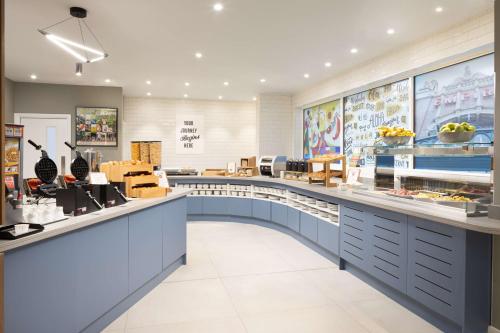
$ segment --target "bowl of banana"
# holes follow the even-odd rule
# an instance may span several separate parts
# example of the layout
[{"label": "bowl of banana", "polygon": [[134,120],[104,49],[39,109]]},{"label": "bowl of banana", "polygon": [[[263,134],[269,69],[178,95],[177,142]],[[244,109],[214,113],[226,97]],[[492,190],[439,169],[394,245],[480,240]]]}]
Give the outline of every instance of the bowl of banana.
[{"label": "bowl of banana", "polygon": [[409,143],[409,141],[416,135],[413,131],[406,129],[402,127],[392,127],[382,126],[378,128],[379,138],[387,145],[394,146],[401,145],[405,145]]}]

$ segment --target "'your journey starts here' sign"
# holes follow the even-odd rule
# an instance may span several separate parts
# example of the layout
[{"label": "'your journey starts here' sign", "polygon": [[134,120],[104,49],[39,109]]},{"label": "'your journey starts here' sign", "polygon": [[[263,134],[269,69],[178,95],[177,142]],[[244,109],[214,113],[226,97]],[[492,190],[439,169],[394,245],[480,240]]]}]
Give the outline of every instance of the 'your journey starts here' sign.
[{"label": "'your journey starts here' sign", "polygon": [[176,154],[200,154],[204,153],[204,117],[197,115],[186,115],[182,114],[176,116]]}]

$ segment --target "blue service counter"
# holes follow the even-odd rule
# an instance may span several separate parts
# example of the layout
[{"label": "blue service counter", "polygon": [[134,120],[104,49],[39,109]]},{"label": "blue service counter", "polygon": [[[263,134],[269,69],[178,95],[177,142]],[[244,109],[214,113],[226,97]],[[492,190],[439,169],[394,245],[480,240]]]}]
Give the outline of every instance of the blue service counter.
[{"label": "blue service counter", "polygon": [[315,198],[339,205],[339,224],[332,223],[316,214],[293,205],[297,201],[288,199],[280,201],[258,198],[253,194],[242,197],[235,197],[229,187],[226,195],[198,195],[188,196],[188,219],[194,221],[230,221],[259,224],[286,232],[339,264],[340,269],[346,269],[446,332],[487,332],[490,320],[491,272],[491,235],[418,218],[412,215],[387,210],[319,193],[315,195],[313,187],[306,190],[280,183],[275,184],[228,179],[185,177],[174,180],[182,188],[190,184],[242,184],[254,186],[264,186],[285,190],[287,194],[293,193]]},{"label": "blue service counter", "polygon": [[[108,210],[114,217],[100,221],[85,227],[37,241],[4,252],[4,332],[9,333],[37,332],[42,333],[99,332],[186,261],[186,223],[187,201],[184,194],[141,209],[141,203],[136,201],[129,204],[134,212],[118,214],[120,207],[115,207]],[[68,221],[60,223],[76,228],[75,223]],[[43,238],[44,234],[36,234]]]}]

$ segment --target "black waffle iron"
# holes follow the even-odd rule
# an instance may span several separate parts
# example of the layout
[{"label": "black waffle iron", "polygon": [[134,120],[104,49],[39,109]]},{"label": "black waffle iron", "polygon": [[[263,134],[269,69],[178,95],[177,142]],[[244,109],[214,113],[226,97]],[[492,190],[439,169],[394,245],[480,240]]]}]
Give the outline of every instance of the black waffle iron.
[{"label": "black waffle iron", "polygon": [[34,171],[37,177],[41,182],[41,184],[37,186],[35,193],[36,195],[44,197],[52,197],[56,196],[57,185],[53,183],[57,176],[58,173],[57,166],[54,161],[50,159],[46,151],[42,149],[42,146],[37,144],[31,140],[28,140],[28,143],[32,145],[37,150],[41,150],[41,156],[39,160],[35,165]]},{"label": "black waffle iron", "polygon": [[87,177],[90,169],[88,164],[86,160],[82,157],[80,152],[76,148],[76,147],[65,141],[65,145],[69,147],[76,154],[76,158],[72,160],[70,167],[71,172],[75,179],[74,186],[83,186],[88,185]]},{"label": "black waffle iron", "polygon": [[93,212],[104,208],[92,193],[92,188],[86,179],[89,173],[89,166],[87,162],[76,149],[76,148],[66,141],[65,143],[73,152],[75,150],[76,158],[72,160],[70,167],[71,173],[75,177],[75,181],[66,185],[66,188],[57,189],[56,194],[56,206],[62,206],[65,214],[71,214],[78,215]]}]

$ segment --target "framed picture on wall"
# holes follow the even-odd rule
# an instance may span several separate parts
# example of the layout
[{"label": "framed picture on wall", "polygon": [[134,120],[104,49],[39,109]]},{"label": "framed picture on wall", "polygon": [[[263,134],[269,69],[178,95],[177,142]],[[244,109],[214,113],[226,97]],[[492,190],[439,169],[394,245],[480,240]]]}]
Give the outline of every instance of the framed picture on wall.
[{"label": "framed picture on wall", "polygon": [[[443,144],[439,141],[438,134],[441,127],[449,123],[461,123],[466,122],[477,128],[470,142],[481,144],[492,144],[494,137],[495,88],[494,54],[488,54],[426,73],[414,77],[415,132],[415,144]],[[470,157],[446,156],[439,157],[419,156],[415,157],[415,168],[422,169],[485,172],[491,171],[491,157],[486,155]]]},{"label": "framed picture on wall", "polygon": [[484,56],[456,64],[427,73],[415,76],[415,121],[416,143],[430,144],[439,143],[437,135],[441,126],[451,122],[458,123],[467,122],[475,126],[477,130],[472,142],[489,143],[493,141],[494,108],[494,58],[492,53]]},{"label": "framed picture on wall", "polygon": [[75,128],[76,146],[107,146],[114,147],[118,146],[118,108],[100,107],[76,107]]},{"label": "framed picture on wall", "polygon": [[[412,119],[410,110],[409,95],[409,79],[398,81],[355,94],[344,98],[344,150],[348,163],[359,148],[367,146],[371,146],[375,145],[378,134],[378,128],[381,126],[393,126],[411,129],[411,123]],[[387,166],[395,164],[392,160],[387,162]],[[360,161],[361,166],[368,161]]]},{"label": "framed picture on wall", "polygon": [[303,155],[304,159],[308,159],[322,155],[329,154],[338,154],[341,152],[342,140],[342,113],[340,105],[340,100],[336,100],[326,103],[303,110]]}]

